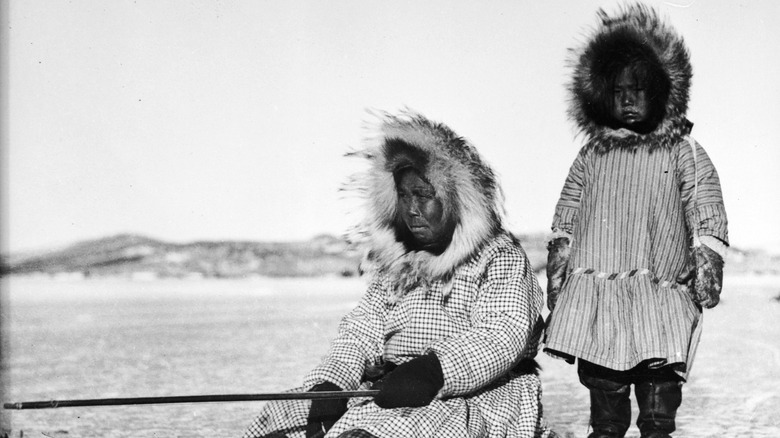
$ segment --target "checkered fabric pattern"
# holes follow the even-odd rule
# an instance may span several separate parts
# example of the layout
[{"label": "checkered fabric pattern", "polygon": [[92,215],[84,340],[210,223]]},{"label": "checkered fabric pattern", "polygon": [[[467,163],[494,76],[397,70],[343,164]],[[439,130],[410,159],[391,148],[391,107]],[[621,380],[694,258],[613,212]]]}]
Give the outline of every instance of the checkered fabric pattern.
[{"label": "checkered fabric pattern", "polygon": [[360,429],[355,429],[342,433],[336,438],[377,438],[376,436],[364,430]]},{"label": "checkered fabric pattern", "polygon": [[[399,302],[391,303],[392,286],[381,275],[374,279],[358,306],[342,320],[337,336],[323,362],[305,378],[301,391],[326,380],[348,389],[361,389],[360,379],[366,365],[382,359],[400,363],[433,351],[441,361],[445,383],[438,397],[430,405],[419,408],[381,409],[369,399],[350,399],[348,411],[326,435],[331,438],[351,429],[362,429],[377,437],[553,437],[542,416],[541,381],[533,374],[516,375],[511,370],[518,360],[535,356],[542,330],[541,311],[543,296],[524,251],[507,236],[500,236],[488,244],[479,254],[457,270],[448,295],[443,294],[444,285],[439,282],[409,291]],[[310,401],[283,401],[268,403],[244,436],[248,438],[259,437],[276,430],[284,430],[291,437],[302,437]]]}]

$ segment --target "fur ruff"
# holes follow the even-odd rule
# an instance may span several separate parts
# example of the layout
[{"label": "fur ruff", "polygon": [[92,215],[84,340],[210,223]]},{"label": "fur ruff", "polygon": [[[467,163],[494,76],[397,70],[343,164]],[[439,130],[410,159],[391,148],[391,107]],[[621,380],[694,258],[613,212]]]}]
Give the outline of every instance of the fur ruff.
[{"label": "fur ruff", "polygon": [[[493,237],[505,230],[504,221],[503,196],[494,173],[482,160],[473,146],[444,125],[427,119],[423,116],[409,111],[405,111],[396,116],[387,113],[375,114],[379,122],[370,127],[372,135],[365,140],[363,148],[346,154],[367,160],[369,167],[367,171],[352,176],[344,188],[363,198],[364,217],[347,235],[349,243],[364,249],[366,256],[361,266],[362,272],[379,272],[387,275],[394,288],[394,296],[387,298],[393,303],[414,287],[436,281],[445,282],[445,296],[449,291],[450,282],[456,269],[467,261]],[[393,225],[397,211],[397,195],[393,171],[404,166],[415,167],[434,188],[444,205],[444,211],[455,219],[456,225],[451,242],[443,252],[437,255],[426,251],[411,251],[399,240]]]},{"label": "fur ruff", "polygon": [[[685,117],[687,109],[692,71],[689,54],[682,38],[660,19],[656,11],[641,4],[625,5],[613,19],[601,8],[598,13],[600,23],[583,46],[570,50],[571,57],[568,64],[573,68],[572,80],[568,87],[570,94],[569,115],[588,142],[586,146],[602,153],[617,147],[634,149],[638,147],[669,148],[688,133],[689,127]],[[647,62],[660,67],[668,80],[669,88],[668,98],[662,103],[664,115],[659,124],[650,132],[643,134],[623,128],[612,128],[602,123],[596,115],[597,110],[610,96],[612,85],[607,83],[605,62],[615,62],[616,57],[638,57]]]}]

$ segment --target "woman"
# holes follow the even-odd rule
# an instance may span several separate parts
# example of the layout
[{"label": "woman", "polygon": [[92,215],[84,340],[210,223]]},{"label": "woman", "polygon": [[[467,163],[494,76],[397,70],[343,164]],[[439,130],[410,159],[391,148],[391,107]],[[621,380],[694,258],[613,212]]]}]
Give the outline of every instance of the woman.
[{"label": "woman", "polygon": [[269,403],[244,436],[411,437],[526,437],[551,436],[542,417],[541,386],[533,359],[537,352],[542,325],[540,314],[543,296],[522,247],[503,226],[501,192],[493,171],[482,161],[473,146],[445,126],[415,114],[381,115],[376,137],[368,141],[363,150],[350,154],[367,160],[370,169],[351,180],[350,187],[365,198],[366,216],[353,232],[353,241],[367,249],[366,265],[371,280],[367,292],[354,310],[344,317],[326,358],[305,378],[302,390],[316,391],[365,389],[379,376],[379,394],[373,399],[294,401]]}]

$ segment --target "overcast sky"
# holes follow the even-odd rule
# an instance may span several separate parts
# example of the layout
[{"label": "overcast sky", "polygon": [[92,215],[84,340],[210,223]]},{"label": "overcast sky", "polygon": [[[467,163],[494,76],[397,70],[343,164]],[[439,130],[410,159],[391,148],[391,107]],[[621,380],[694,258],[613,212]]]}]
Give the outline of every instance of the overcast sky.
[{"label": "overcast sky", "polygon": [[[118,233],[137,233],[164,240],[183,242],[202,239],[301,240],[322,233],[342,234],[350,223],[337,188],[356,167],[343,154],[360,143],[369,108],[394,112],[406,106],[444,123],[475,144],[503,181],[511,227],[516,232],[547,232],[562,183],[581,143],[565,114],[566,50],[580,42],[585,31],[595,25],[597,8],[615,11],[618,1],[294,1],[26,0],[4,3],[4,66],[3,192],[4,250],[13,252],[57,246]],[[691,52],[694,75],[689,116],[695,123],[693,135],[705,148],[720,172],[733,246],[780,252],[780,190],[778,124],[780,117],[780,26],[780,1],[651,1],[685,38]]]}]

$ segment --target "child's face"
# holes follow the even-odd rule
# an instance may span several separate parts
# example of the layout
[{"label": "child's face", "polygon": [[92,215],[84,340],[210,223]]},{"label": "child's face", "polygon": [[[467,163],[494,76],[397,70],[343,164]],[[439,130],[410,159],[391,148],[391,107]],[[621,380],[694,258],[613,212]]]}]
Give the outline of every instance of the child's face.
[{"label": "child's face", "polygon": [[613,92],[612,116],[621,124],[630,129],[637,126],[643,122],[648,118],[650,105],[646,86],[638,80],[633,71],[629,68],[624,68],[618,76],[615,81]]}]

